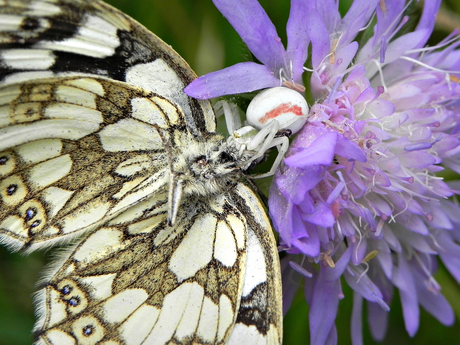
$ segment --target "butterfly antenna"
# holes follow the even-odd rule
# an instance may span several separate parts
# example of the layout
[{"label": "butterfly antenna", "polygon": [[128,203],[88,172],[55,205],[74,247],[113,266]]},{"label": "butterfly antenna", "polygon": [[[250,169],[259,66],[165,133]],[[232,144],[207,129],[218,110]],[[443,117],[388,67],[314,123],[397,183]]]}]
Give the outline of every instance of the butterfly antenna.
[{"label": "butterfly antenna", "polygon": [[157,131],[164,145],[168,160],[168,164],[170,172],[170,176],[168,196],[168,210],[167,221],[169,226],[173,226],[175,222],[181,201],[183,192],[183,181],[179,173],[175,172],[173,168],[173,158],[170,145],[164,134],[164,130],[157,125],[152,125]]}]

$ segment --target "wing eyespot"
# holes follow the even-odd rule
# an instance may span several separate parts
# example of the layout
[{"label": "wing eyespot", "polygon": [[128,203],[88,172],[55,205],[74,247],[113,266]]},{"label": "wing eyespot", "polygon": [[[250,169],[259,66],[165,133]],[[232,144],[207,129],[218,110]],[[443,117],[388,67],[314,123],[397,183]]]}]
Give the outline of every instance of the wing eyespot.
[{"label": "wing eyespot", "polygon": [[102,340],[104,336],[107,332],[99,320],[92,316],[85,316],[76,320],[71,327],[72,327],[72,332],[77,340],[77,344],[95,344]]},{"label": "wing eyespot", "polygon": [[73,307],[77,307],[80,303],[80,298],[78,296],[75,296],[71,297],[71,298],[67,300],[67,302],[69,305],[69,306]]},{"label": "wing eyespot", "polygon": [[0,165],[6,165],[7,161],[8,163],[9,158],[7,156],[4,156],[0,157]]},{"label": "wing eyespot", "polygon": [[94,333],[95,329],[93,325],[87,325],[82,328],[82,335],[88,337],[92,335]]},{"label": "wing eyespot", "polygon": [[42,223],[41,220],[35,220],[30,226],[30,228],[34,228],[37,227]]},{"label": "wing eyespot", "polygon": [[31,207],[27,209],[25,213],[25,217],[26,221],[28,221],[35,217],[37,214],[37,209],[33,207]]},{"label": "wing eyespot", "polygon": [[66,285],[59,291],[64,295],[69,295],[73,290],[73,289],[70,285]]},{"label": "wing eyespot", "polygon": [[18,190],[18,186],[15,184],[10,184],[6,189],[6,194],[9,196],[15,195],[13,194]]}]

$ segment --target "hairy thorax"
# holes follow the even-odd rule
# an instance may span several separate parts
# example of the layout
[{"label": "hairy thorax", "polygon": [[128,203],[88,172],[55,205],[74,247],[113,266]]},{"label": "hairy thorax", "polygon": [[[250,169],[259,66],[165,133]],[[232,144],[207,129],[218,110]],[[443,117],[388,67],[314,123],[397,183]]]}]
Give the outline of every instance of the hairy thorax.
[{"label": "hairy thorax", "polygon": [[177,174],[183,185],[183,191],[185,195],[206,195],[220,193],[231,188],[237,181],[241,173],[241,166],[247,158],[248,154],[239,152],[233,145],[227,143],[222,136],[215,134],[211,134],[205,137],[196,138],[187,133],[176,132],[174,140],[176,144],[172,154],[172,166],[173,174]]}]

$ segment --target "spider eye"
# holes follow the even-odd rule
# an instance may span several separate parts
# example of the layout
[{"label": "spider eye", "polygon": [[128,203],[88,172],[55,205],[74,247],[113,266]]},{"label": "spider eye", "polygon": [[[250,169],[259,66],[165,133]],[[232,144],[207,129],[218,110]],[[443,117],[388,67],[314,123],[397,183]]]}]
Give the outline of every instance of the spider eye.
[{"label": "spider eye", "polygon": [[308,106],[304,97],[298,92],[285,87],[274,87],[263,91],[256,95],[247,108],[247,120],[250,125],[256,128],[260,129],[275,118],[278,121],[281,129],[288,129],[295,133],[301,129],[307,120],[308,110]]}]

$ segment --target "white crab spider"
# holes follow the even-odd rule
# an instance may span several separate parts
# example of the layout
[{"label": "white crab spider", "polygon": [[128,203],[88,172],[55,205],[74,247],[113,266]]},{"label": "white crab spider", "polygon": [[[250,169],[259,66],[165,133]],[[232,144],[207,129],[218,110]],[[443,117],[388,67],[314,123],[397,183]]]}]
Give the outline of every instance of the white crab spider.
[{"label": "white crab spider", "polygon": [[275,87],[260,92],[251,102],[248,107],[246,117],[249,125],[242,127],[238,112],[236,106],[223,101],[216,103],[216,107],[221,107],[225,116],[227,128],[230,135],[227,140],[228,144],[236,147],[241,153],[247,150],[257,152],[250,159],[246,161],[243,168],[247,168],[253,161],[259,158],[269,149],[276,146],[278,150],[278,154],[269,172],[256,176],[259,178],[270,176],[274,174],[289,146],[289,141],[287,137],[283,135],[276,138],[277,133],[281,130],[290,130],[291,133],[295,133],[300,130],[307,120],[308,106],[304,97],[298,92],[285,87]]}]

